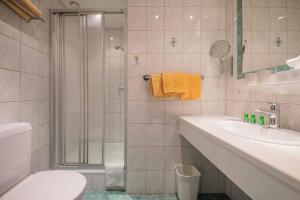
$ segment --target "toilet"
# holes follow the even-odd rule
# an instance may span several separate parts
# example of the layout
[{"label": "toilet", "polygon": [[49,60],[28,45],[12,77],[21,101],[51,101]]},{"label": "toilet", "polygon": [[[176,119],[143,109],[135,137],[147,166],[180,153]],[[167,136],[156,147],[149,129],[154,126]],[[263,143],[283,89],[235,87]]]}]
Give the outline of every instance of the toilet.
[{"label": "toilet", "polygon": [[0,126],[0,199],[3,200],[80,200],[82,198],[86,184],[86,180],[84,176],[76,172],[60,170],[47,171],[43,171],[30,175],[29,176],[31,160],[31,148],[32,128],[30,124],[17,122]]}]

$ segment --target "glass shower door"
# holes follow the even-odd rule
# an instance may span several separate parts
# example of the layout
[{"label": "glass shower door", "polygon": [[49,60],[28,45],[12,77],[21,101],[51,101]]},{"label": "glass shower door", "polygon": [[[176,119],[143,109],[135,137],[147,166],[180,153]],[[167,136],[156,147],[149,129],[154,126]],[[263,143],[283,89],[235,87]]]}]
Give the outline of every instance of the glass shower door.
[{"label": "glass shower door", "polygon": [[83,165],[87,164],[94,165],[103,165],[103,144],[104,122],[104,67],[103,56],[104,52],[103,37],[103,17],[102,13],[88,14],[78,13],[80,14],[68,14],[60,15],[60,28],[61,54],[60,52],[61,61],[59,69],[60,79],[60,100],[59,98],[61,113],[60,115],[61,119],[60,129],[61,143],[61,165]]}]

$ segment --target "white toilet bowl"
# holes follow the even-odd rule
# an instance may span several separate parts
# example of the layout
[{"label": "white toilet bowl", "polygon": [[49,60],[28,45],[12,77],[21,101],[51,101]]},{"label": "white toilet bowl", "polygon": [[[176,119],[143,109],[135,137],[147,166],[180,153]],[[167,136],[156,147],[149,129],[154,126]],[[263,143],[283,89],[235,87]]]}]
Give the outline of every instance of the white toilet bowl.
[{"label": "white toilet bowl", "polygon": [[55,171],[44,171],[31,175],[27,177],[22,181],[16,185],[2,196],[0,200],[78,200],[82,199],[82,198],[86,184],[86,180],[84,176],[76,172],[70,171],[63,171],[57,170]]},{"label": "white toilet bowl", "polygon": [[44,171],[29,175],[31,164],[31,154],[32,128],[30,124],[26,123],[13,123],[0,126],[0,200],[78,200],[82,199],[83,194],[86,184],[86,178],[82,175],[73,171],[53,170],[55,171]]}]

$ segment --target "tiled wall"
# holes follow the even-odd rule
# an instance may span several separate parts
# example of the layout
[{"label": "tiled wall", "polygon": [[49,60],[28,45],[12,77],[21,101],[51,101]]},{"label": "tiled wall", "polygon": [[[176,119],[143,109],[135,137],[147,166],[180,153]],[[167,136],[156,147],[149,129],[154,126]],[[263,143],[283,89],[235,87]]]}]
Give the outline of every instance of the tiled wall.
[{"label": "tiled wall", "polygon": [[[300,16],[300,1],[290,0],[263,0],[259,1],[243,0],[243,43],[245,46],[245,52],[243,61],[243,71],[246,72],[268,67],[269,66],[273,66],[285,64],[286,60],[297,56],[300,52],[299,42],[300,36],[300,24],[299,20]],[[278,36],[282,43],[278,46],[276,42]]]},{"label": "tiled wall", "polygon": [[[281,114],[281,127],[297,131],[300,131],[299,117],[300,115],[300,92],[295,91],[293,95],[289,95],[273,94],[268,91],[264,92],[253,92],[242,90],[240,90],[236,87],[242,84],[247,84],[246,79],[238,80],[236,78],[236,44],[236,0],[226,0],[226,39],[230,41],[233,45],[233,49],[232,53],[234,57],[234,74],[233,78],[226,78],[226,114],[233,115],[233,116],[242,117],[244,112],[253,113],[253,110],[259,108],[269,108],[269,105],[264,102],[276,102],[280,104]],[[278,73],[282,78],[285,81],[291,80],[291,78],[296,79],[300,79],[299,73],[296,73],[296,71],[290,71]],[[275,1],[285,5],[293,5],[298,8],[300,1],[288,0]],[[267,75],[265,78],[269,78]],[[261,3],[263,1],[258,1]],[[300,30],[298,26],[298,30]]]},{"label": "tiled wall", "polygon": [[106,103],[105,110],[106,123],[105,127],[105,143],[117,143],[124,142],[125,128],[125,102],[126,104],[125,90],[121,88],[124,87],[125,89],[125,71],[124,52],[120,49],[116,49],[115,46],[120,46],[124,48],[124,33],[123,29],[117,28],[106,28],[105,31],[105,81],[105,98],[106,96],[105,103]]},{"label": "tiled wall", "polygon": [[[127,175],[127,191],[131,193],[175,193],[174,164],[179,163],[194,163],[199,167],[200,159],[200,153],[181,139],[177,132],[176,121],[176,116],[182,114],[221,114],[225,112],[225,78],[219,75],[218,66],[218,61],[209,56],[209,51],[212,41],[225,38],[225,9],[223,0],[128,0],[128,102],[127,157],[128,170]],[[205,76],[202,89],[202,98],[198,100],[184,101],[166,98],[157,99],[152,97],[148,82],[144,82],[142,75],[146,74],[166,72],[173,71],[200,73]],[[176,42],[174,48],[171,43],[172,37],[175,37]]]},{"label": "tiled wall", "polygon": [[45,24],[39,21],[26,22],[9,9],[0,1],[0,86],[1,90],[0,99],[0,124],[10,123],[16,121],[25,121],[33,124],[32,151],[32,172],[49,169],[49,16],[49,8],[60,7],[62,6],[55,0],[32,1],[41,8],[44,13]]}]

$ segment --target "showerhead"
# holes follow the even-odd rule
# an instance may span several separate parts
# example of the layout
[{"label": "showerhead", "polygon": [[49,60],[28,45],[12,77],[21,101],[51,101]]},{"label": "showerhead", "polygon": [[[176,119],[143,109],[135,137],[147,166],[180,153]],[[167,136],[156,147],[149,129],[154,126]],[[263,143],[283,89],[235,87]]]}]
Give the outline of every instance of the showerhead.
[{"label": "showerhead", "polygon": [[125,52],[124,48],[120,46],[115,46],[115,49],[118,50],[123,50],[121,51]]}]

